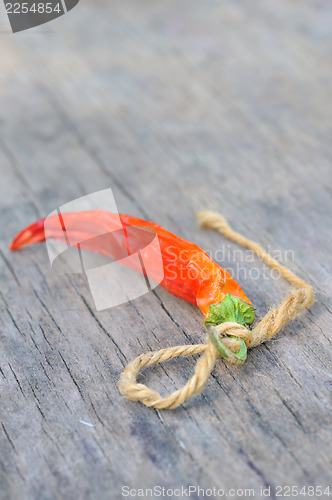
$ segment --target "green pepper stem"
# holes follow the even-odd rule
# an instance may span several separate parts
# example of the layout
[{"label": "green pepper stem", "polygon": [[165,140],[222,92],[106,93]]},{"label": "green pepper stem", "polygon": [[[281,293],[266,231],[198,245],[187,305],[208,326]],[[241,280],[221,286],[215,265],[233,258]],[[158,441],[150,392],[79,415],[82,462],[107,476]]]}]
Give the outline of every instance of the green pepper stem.
[{"label": "green pepper stem", "polygon": [[[255,315],[255,308],[251,305],[241,299],[230,294],[226,294],[223,300],[218,304],[210,305],[208,314],[204,323],[206,328],[213,343],[217,348],[222,357],[232,364],[239,365],[245,362],[247,355],[247,348],[245,342],[242,338],[232,335],[224,334],[222,336],[218,330],[217,325],[227,322],[234,322],[246,327],[253,323]],[[236,352],[231,351],[222,339],[226,337],[236,339],[240,344],[240,346]]]}]

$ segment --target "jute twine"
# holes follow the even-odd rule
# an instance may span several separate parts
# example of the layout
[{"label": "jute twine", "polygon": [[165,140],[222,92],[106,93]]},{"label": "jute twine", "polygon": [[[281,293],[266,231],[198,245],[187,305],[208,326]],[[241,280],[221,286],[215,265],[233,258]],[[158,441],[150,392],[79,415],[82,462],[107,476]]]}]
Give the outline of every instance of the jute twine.
[{"label": "jute twine", "polygon": [[[189,397],[203,389],[220,353],[208,336],[206,344],[189,345],[177,346],[143,354],[138,357],[126,367],[121,376],[119,386],[121,393],[131,400],[140,401],[147,406],[159,409],[174,409],[184,402]],[[227,238],[251,250],[271,268],[279,271],[280,275],[296,288],[287,297],[283,299],[278,308],[272,308],[251,330],[237,323],[227,322],[218,325],[218,329],[221,335],[232,335],[244,339],[247,347],[252,348],[270,339],[290,321],[296,318],[299,313],[311,305],[314,301],[314,292],[312,287],[286,267],[280,264],[257,243],[240,234],[232,229],[224,218],[220,214],[210,211],[203,211],[197,214],[199,225],[217,230]],[[166,397],[162,397],[158,392],[136,381],[137,376],[140,370],[158,363],[166,361],[176,357],[182,357],[197,354],[202,354],[196,364],[194,374],[184,386]],[[231,338],[223,338],[224,343],[235,353],[239,342]]]}]

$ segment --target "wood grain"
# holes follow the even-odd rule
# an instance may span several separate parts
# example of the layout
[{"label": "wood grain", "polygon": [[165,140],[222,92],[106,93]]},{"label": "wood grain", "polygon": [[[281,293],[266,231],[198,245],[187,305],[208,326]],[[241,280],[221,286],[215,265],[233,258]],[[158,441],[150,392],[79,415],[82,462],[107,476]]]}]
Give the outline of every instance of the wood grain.
[{"label": "wood grain", "polygon": [[[198,484],[201,488],[253,488],[258,499],[261,487],[271,486],[271,498],[275,498],[275,485],[328,485],[330,479],[332,391],[331,354],[331,163],[332,149],[331,76],[332,9],[329,0],[303,2],[175,1],[99,2],[81,3],[68,14],[49,25],[49,32],[1,33],[0,112],[0,308],[0,379],[1,499],[98,499],[121,498],[121,487],[146,488],[158,485],[171,488]],[[13,236],[27,224],[46,215],[64,203],[108,187],[113,190],[119,211],[148,218],[213,252],[223,249],[225,266],[235,268],[235,275],[256,306],[259,318],[288,291],[286,282],[264,277],[261,263],[231,259],[238,248],[214,233],[196,227],[195,212],[203,208],[221,211],[238,230],[255,238],[271,250],[290,251],[286,264],[315,286],[318,301],[305,315],[285,328],[274,340],[250,352],[244,367],[236,368],[219,361],[204,391],[173,412],[158,412],[126,400],[118,393],[117,382],[124,365],[142,352],[204,340],[203,321],[197,308],[172,297],[160,288],[134,301],[96,313],[85,277],[80,275],[53,273],[43,244],[11,254],[7,247]],[[195,358],[165,363],[143,372],[140,379],[165,394],[185,383],[192,373]],[[251,270],[261,270],[255,280],[248,277]],[[242,266],[238,277],[236,263]]]}]

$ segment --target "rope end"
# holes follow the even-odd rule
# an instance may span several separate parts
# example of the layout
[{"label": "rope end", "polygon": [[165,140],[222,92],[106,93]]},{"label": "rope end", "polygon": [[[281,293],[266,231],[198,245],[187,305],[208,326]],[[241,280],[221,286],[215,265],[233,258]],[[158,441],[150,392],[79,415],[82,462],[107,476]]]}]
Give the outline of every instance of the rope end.
[{"label": "rope end", "polygon": [[215,229],[217,229],[221,231],[231,229],[226,219],[221,215],[216,212],[208,210],[204,210],[196,213],[196,218],[200,227],[205,227]]}]

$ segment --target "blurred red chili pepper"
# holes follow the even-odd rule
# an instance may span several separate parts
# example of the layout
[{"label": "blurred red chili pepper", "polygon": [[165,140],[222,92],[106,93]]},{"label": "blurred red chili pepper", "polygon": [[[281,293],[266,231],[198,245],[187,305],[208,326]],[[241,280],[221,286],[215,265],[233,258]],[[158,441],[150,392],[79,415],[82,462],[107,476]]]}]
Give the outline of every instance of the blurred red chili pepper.
[{"label": "blurred red chili pepper", "polygon": [[[227,294],[231,295],[251,304],[239,285],[230,274],[214,262],[208,254],[195,244],[179,237],[163,228],[157,224],[134,217],[122,214],[114,214],[100,210],[59,214],[47,218],[47,238],[52,238],[65,242],[66,234],[70,235],[71,242],[79,243],[82,248],[92,251],[117,259],[134,253],[144,245],[144,233],[154,231],[158,236],[163,261],[164,277],[160,284],[171,294],[188,301],[198,306],[206,319],[209,313],[209,306],[221,303]],[[16,236],[10,246],[10,250],[17,250],[25,246],[45,240],[44,219],[36,222],[26,228]],[[112,233],[112,243],[99,235]],[[124,230],[119,231],[119,216]],[[59,216],[61,220],[61,226],[59,222]],[[143,272],[141,268],[136,270]],[[140,230],[135,232],[134,228]]]}]

